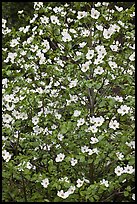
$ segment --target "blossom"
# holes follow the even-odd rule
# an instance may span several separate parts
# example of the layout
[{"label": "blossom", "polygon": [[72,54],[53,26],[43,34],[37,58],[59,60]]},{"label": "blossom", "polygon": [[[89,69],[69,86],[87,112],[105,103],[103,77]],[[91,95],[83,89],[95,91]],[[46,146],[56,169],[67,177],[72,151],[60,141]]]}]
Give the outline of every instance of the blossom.
[{"label": "blossom", "polygon": [[98,55],[103,56],[104,57],[107,53],[105,47],[103,45],[99,45],[95,47],[96,52],[97,50]]},{"label": "blossom", "polygon": [[7,151],[5,150],[2,151],[2,156],[5,161],[8,162],[11,158],[12,155]]},{"label": "blossom", "polygon": [[91,126],[89,128],[90,131],[91,129],[92,133],[96,133],[98,130],[97,126],[95,125]]},{"label": "blossom", "polygon": [[12,39],[10,43],[10,46],[13,47],[14,47],[19,44],[18,39],[20,38],[16,39]]},{"label": "blossom", "polygon": [[125,157],[124,156],[122,153],[118,152],[116,154],[119,160],[121,160]]},{"label": "blossom", "polygon": [[68,32],[66,31],[61,33],[63,35],[62,39],[64,42],[68,42],[72,40],[72,38]]},{"label": "blossom", "polygon": [[104,180],[100,181],[101,185],[106,185],[104,186],[109,187],[109,184],[107,180],[103,179]]},{"label": "blossom", "polygon": [[133,192],[132,197],[132,199],[135,200],[135,194]]},{"label": "blossom", "polygon": [[84,118],[80,118],[77,122],[77,125],[78,127],[83,125],[85,123],[85,119]]},{"label": "blossom", "polygon": [[44,178],[46,179],[42,180],[41,184],[42,184],[44,188],[47,188],[49,184],[49,179],[48,178]]},{"label": "blossom", "polygon": [[51,23],[55,24],[60,25],[60,24],[59,20],[57,16],[51,15],[53,16],[50,16]]},{"label": "blossom", "polygon": [[100,15],[100,12],[93,8],[91,10],[91,17],[95,19],[98,19]]},{"label": "blossom", "polygon": [[126,165],[128,166],[124,167],[124,173],[132,174],[135,170],[133,167],[133,166]]},{"label": "blossom", "polygon": [[88,43],[85,42],[81,42],[83,43],[79,43],[80,48],[82,48]]},{"label": "blossom", "polygon": [[94,50],[88,50],[88,54],[87,52],[86,57],[88,60],[93,58],[94,54]]},{"label": "blossom", "polygon": [[77,163],[77,159],[71,158],[71,162],[70,160],[72,166],[75,166]]},{"label": "blossom", "polygon": [[54,7],[53,10],[55,13],[59,13],[64,9],[61,7]]},{"label": "blossom", "polygon": [[116,175],[119,176],[123,173],[124,173],[124,171],[123,167],[117,166],[114,171],[115,171]]},{"label": "blossom", "polygon": [[104,119],[102,116],[98,117],[93,116],[90,118],[90,122],[93,123],[95,123],[93,124],[97,127],[102,125],[105,120]]},{"label": "blossom", "polygon": [[71,194],[69,192],[65,192],[62,190],[61,190],[57,192],[57,195],[62,198],[65,199]]},{"label": "blossom", "polygon": [[131,108],[125,105],[121,105],[119,109],[116,111],[123,116],[124,115],[128,113],[130,109]]},{"label": "blossom", "polygon": [[91,139],[90,143],[93,144],[94,144],[100,141],[96,138],[94,137],[89,138]]},{"label": "blossom", "polygon": [[110,45],[111,50],[113,51],[117,51],[118,50],[118,46],[116,45]]},{"label": "blossom", "polygon": [[50,49],[50,45],[48,41],[47,40],[43,40],[43,42],[41,43],[44,47],[44,50],[41,50],[45,53]]},{"label": "blossom", "polygon": [[39,122],[39,118],[36,116],[35,115],[32,119],[32,123],[35,125]]},{"label": "blossom", "polygon": [[82,72],[86,72],[89,68],[89,66],[91,63],[92,62],[88,61],[86,62],[83,64],[82,64],[81,68]]},{"label": "blossom", "polygon": [[2,119],[4,123],[9,123],[14,119],[8,114],[3,114]]},{"label": "blossom", "polygon": [[78,117],[81,113],[81,111],[77,110],[75,110],[73,115],[74,117]]},{"label": "blossom", "polygon": [[83,29],[81,33],[82,36],[84,37],[88,37],[90,34],[90,30],[84,29]]},{"label": "blossom", "polygon": [[59,153],[56,158],[55,161],[58,162],[62,162],[64,160],[65,156],[64,154],[60,153]]},{"label": "blossom", "polygon": [[131,61],[135,61],[135,51],[134,53],[130,55],[129,60]]},{"label": "blossom", "polygon": [[76,86],[78,81],[76,78],[75,80],[71,81],[69,85],[70,88],[72,88]]},{"label": "blossom", "polygon": [[97,75],[97,74],[100,75],[104,72],[103,68],[99,66],[94,70],[94,74]]},{"label": "blossom", "polygon": [[42,6],[43,8],[43,2],[34,2],[34,9],[37,10],[39,10]]},{"label": "blossom", "polygon": [[109,127],[112,129],[117,130],[115,129],[119,128],[119,123],[115,120],[111,120],[109,124]]},{"label": "blossom", "polygon": [[87,12],[83,11],[78,11],[78,15],[77,18],[80,19],[87,16]]},{"label": "blossom", "polygon": [[73,194],[76,188],[75,186],[70,186],[67,192],[70,194]]},{"label": "blossom", "polygon": [[106,39],[109,39],[113,33],[114,33],[112,29],[108,28],[110,29],[104,29],[103,33],[103,37]]},{"label": "blossom", "polygon": [[49,18],[45,16],[41,16],[43,17],[40,17],[41,23],[44,24],[48,24],[49,22]]},{"label": "blossom", "polygon": [[88,150],[88,146],[84,145],[86,146],[82,146],[81,149],[82,154],[83,153],[88,152],[89,148]]},{"label": "blossom", "polygon": [[75,185],[79,188],[83,185],[84,181],[84,180],[79,179],[75,182],[77,182],[77,185]]},{"label": "blossom", "polygon": [[88,149],[88,155],[91,155],[95,153],[98,154],[99,152],[100,151],[96,148],[92,148],[94,149]]},{"label": "blossom", "polygon": [[126,142],[126,145],[133,149],[135,149],[135,141],[130,141],[132,142],[127,143],[129,142]]},{"label": "blossom", "polygon": [[103,26],[101,25],[96,25],[96,28],[101,31],[103,31]]},{"label": "blossom", "polygon": [[60,141],[63,141],[61,140],[65,137],[63,135],[59,133],[58,136],[57,136]]},{"label": "blossom", "polygon": [[116,10],[120,12],[123,10],[123,7],[121,7],[115,6]]}]

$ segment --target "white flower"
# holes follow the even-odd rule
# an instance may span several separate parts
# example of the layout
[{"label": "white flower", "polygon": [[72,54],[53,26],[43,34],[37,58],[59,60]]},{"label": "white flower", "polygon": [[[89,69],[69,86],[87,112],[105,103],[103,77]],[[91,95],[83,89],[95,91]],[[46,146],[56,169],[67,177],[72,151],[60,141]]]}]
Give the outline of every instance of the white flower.
[{"label": "white flower", "polygon": [[27,168],[30,169],[34,166],[29,162],[27,162],[26,165]]},{"label": "white flower", "polygon": [[71,158],[71,162],[70,160],[72,166],[75,166],[77,163],[77,159]]},{"label": "white flower", "polygon": [[109,61],[108,63],[111,68],[114,69],[112,68],[117,68],[117,66],[116,62]]},{"label": "white flower", "polygon": [[63,135],[59,133],[58,136],[57,136],[60,141],[63,141],[61,140],[65,137]]},{"label": "white flower", "polygon": [[44,178],[46,179],[42,180],[41,184],[42,184],[44,188],[47,188],[49,184],[49,179],[48,178]]},{"label": "white flower", "polygon": [[93,144],[94,144],[100,141],[96,138],[94,137],[89,138],[91,139],[90,143]]},{"label": "white flower", "polygon": [[91,182],[87,179],[83,177],[84,182],[89,183]]},{"label": "white flower", "polygon": [[43,40],[43,42],[41,43],[44,47],[44,50],[42,50],[44,53],[48,51],[50,49],[50,45],[48,41],[47,40]]},{"label": "white flower", "polygon": [[102,55],[104,57],[107,53],[105,47],[103,45],[99,45],[95,47],[96,52],[97,50],[98,56],[99,54],[102,58]]},{"label": "white flower", "polygon": [[53,16],[53,15],[50,17],[51,23],[55,24],[60,25],[60,24],[59,20],[57,16]]},{"label": "white flower", "polygon": [[96,25],[96,28],[101,31],[103,31],[103,26],[101,25]]},{"label": "white flower", "polygon": [[88,152],[89,148],[88,150],[88,146],[84,145],[86,146],[82,146],[81,149],[82,154],[83,153]]},{"label": "white flower", "polygon": [[64,178],[60,178],[59,181],[70,183],[69,179],[67,179],[69,178],[65,176]]},{"label": "white flower", "polygon": [[95,7],[100,7],[101,6],[101,2],[97,2],[95,5],[94,3]]},{"label": "white flower", "polygon": [[107,180],[103,179],[104,180],[100,181],[101,185],[103,184],[104,185],[107,187],[109,187],[109,184]]},{"label": "white flower", "polygon": [[56,158],[55,161],[58,162],[62,162],[64,160],[65,156],[64,154],[60,153],[59,153]]},{"label": "white flower", "polygon": [[10,123],[13,119],[9,114],[4,114],[2,117],[3,122],[6,123]]},{"label": "white flower", "polygon": [[91,133],[96,133],[98,130],[97,126],[95,125],[92,126],[91,127],[90,125],[89,130],[93,132]]},{"label": "white flower", "polygon": [[103,68],[99,66],[94,70],[94,74],[97,75],[97,74],[100,75],[104,72]]},{"label": "white flower", "polygon": [[75,186],[70,186],[67,192],[70,194],[73,194],[76,188]]},{"label": "white flower", "polygon": [[113,98],[115,99],[115,100],[119,102],[123,102],[123,98],[119,96],[117,96]]},{"label": "white flower", "polygon": [[39,10],[42,6],[43,8],[43,2],[34,2],[34,9],[37,10]]},{"label": "white flower", "polygon": [[18,11],[19,14],[22,14],[23,12],[23,10]]},{"label": "white flower", "polygon": [[61,190],[57,192],[57,195],[62,198],[65,199],[70,195],[69,192],[65,192],[62,190]]},{"label": "white flower", "polygon": [[126,165],[128,166],[124,167],[124,173],[132,174],[135,170],[133,167],[133,166]]},{"label": "white flower", "polygon": [[81,33],[81,36],[86,37],[88,37],[90,34],[90,30],[84,29],[83,29]]},{"label": "white flower", "polygon": [[64,42],[68,42],[72,40],[72,38],[68,32],[66,31],[61,33],[63,35],[62,39]]},{"label": "white flower", "polygon": [[133,149],[135,149],[135,141],[130,141],[132,142],[127,143],[129,142],[126,142],[126,145]]},{"label": "white flower", "polygon": [[93,8],[91,10],[91,17],[95,19],[98,19],[100,14],[100,12],[99,12]]},{"label": "white flower", "polygon": [[83,125],[85,123],[85,119],[84,118],[80,118],[77,122],[77,125],[78,127]]},{"label": "white flower", "polygon": [[50,23],[49,22],[49,18],[45,16],[41,16],[43,17],[40,17],[41,23],[46,24]]},{"label": "white flower", "polygon": [[97,127],[102,125],[105,120],[104,119],[102,116],[98,117],[93,116],[90,118],[90,122],[93,123],[95,123],[93,124]]},{"label": "white flower", "polygon": [[32,119],[32,123],[35,125],[39,122],[39,118],[36,116],[35,115]]},{"label": "white flower", "polygon": [[82,180],[78,179],[77,181],[77,185],[75,185],[79,188],[83,185],[84,181],[85,180]]},{"label": "white flower", "polygon": [[117,51],[118,50],[118,46],[116,45],[110,45],[111,50],[113,51]]},{"label": "white flower", "polygon": [[5,150],[2,151],[2,156],[5,161],[8,162],[11,158],[12,155],[8,152]]},{"label": "white flower", "polygon": [[88,53],[86,54],[86,58],[89,60],[93,58],[94,54],[94,50],[88,50]]},{"label": "white flower", "polygon": [[14,47],[19,44],[18,39],[12,39],[10,43],[10,46],[13,47]]},{"label": "white flower", "polygon": [[88,43],[85,42],[83,42],[79,44],[80,48],[82,48]]},{"label": "white flower", "polygon": [[123,7],[121,7],[115,6],[116,10],[120,12],[123,10]]},{"label": "white flower", "polygon": [[119,176],[123,173],[124,173],[123,167],[118,166],[115,168],[115,172],[117,176]]},{"label": "white flower", "polygon": [[132,199],[135,200],[135,194],[133,192],[132,197]]},{"label": "white flower", "polygon": [[131,56],[130,54],[129,60],[131,61],[135,61],[135,51]]},{"label": "white flower", "polygon": [[115,120],[111,120],[109,124],[109,127],[112,129],[117,130],[115,129],[119,128],[119,123]]},{"label": "white flower", "polygon": [[78,117],[81,113],[81,111],[77,110],[75,110],[73,115],[74,117]]},{"label": "white flower", "polygon": [[83,11],[78,11],[78,15],[77,18],[80,19],[87,16],[87,12]]},{"label": "white flower", "polygon": [[69,85],[70,88],[72,88],[76,86],[78,81],[76,78],[75,80],[71,81]]},{"label": "white flower", "polygon": [[121,160],[125,157],[124,156],[122,153],[118,152],[116,154],[119,160]]},{"label": "white flower", "polygon": [[56,13],[60,13],[63,9],[62,7],[56,7],[52,9],[54,10],[53,11]]},{"label": "white flower", "polygon": [[113,33],[113,30],[111,29],[104,29],[103,33],[103,37],[106,39],[109,39]]},{"label": "white flower", "polygon": [[119,109],[117,111],[118,113],[122,115],[122,116],[126,114],[130,111],[130,107],[129,107],[125,105],[121,105]]},{"label": "white flower", "polygon": [[92,62],[89,61],[85,62],[83,65],[82,63],[81,69],[84,73],[85,72],[89,69],[89,66],[91,63]]}]

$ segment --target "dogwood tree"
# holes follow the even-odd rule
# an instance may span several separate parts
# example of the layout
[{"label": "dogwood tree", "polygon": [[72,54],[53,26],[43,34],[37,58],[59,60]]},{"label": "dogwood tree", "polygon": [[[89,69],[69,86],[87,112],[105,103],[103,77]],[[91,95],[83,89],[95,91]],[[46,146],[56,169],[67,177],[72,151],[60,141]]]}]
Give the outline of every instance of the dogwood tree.
[{"label": "dogwood tree", "polygon": [[59,6],[44,6],[43,2],[34,2],[34,14],[32,19],[19,10],[18,14],[24,18],[28,24],[24,26],[20,26],[18,30],[7,27],[6,20],[2,18],[3,47],[2,90],[2,104],[3,118],[2,122],[3,144],[2,148],[3,166],[3,201],[45,202],[115,202],[134,201],[135,197],[134,177],[135,169],[134,153],[135,149],[134,132],[134,108],[135,104],[134,93],[135,30],[132,21],[135,14],[134,5],[125,10],[117,5],[112,7],[112,3],[103,2],[76,2],[66,3]]}]

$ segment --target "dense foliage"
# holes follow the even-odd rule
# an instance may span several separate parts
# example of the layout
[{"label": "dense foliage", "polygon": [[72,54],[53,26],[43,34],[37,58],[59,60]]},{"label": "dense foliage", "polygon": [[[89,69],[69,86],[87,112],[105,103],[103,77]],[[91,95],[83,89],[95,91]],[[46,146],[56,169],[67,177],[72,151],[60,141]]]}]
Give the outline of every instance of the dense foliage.
[{"label": "dense foliage", "polygon": [[105,2],[101,3],[75,2],[60,4],[55,3],[44,4],[40,2],[34,2],[33,16],[26,15],[23,10],[18,11],[19,19],[25,19],[25,24],[7,27],[7,20],[2,18],[3,45],[2,90],[3,95],[2,102],[3,113],[2,128],[3,138],[2,154],[3,160],[2,164],[3,190],[3,202],[10,202],[85,202],[131,202],[135,200],[135,190],[134,183],[135,163],[134,155],[135,151],[134,130],[135,123],[134,110],[135,103],[134,99],[135,85],[134,75],[135,47],[135,30],[133,20],[135,15],[134,4],[125,9],[121,6]]}]

